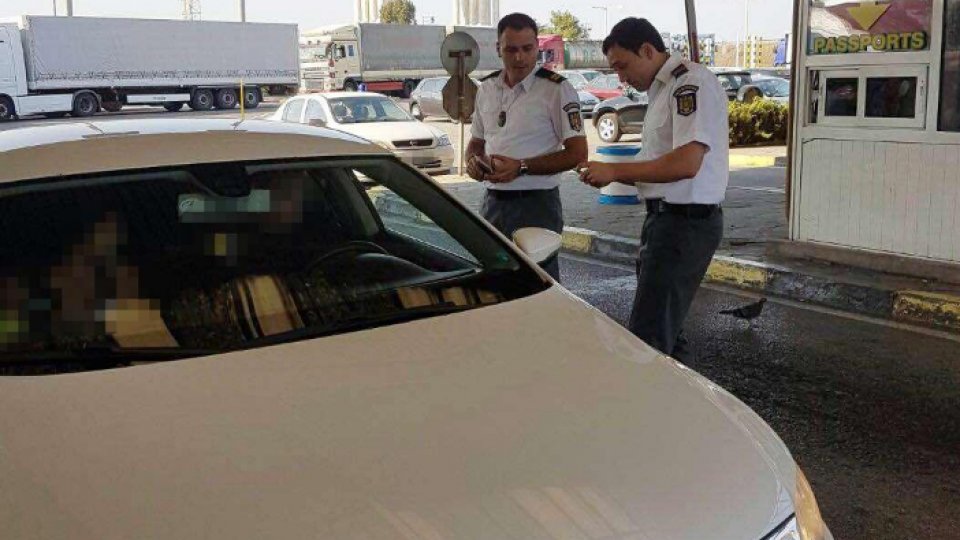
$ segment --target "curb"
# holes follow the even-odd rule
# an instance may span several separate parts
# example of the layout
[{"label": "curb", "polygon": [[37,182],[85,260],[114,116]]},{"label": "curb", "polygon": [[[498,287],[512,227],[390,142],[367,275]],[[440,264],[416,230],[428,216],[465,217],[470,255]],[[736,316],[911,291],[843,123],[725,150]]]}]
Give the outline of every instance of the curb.
[{"label": "curb", "polygon": [[[708,269],[705,281],[802,302],[904,323],[960,333],[960,296],[920,291],[899,291],[852,283],[839,282],[829,277],[803,273],[786,267],[726,256],[716,255]],[[633,264],[639,247],[639,240],[599,233],[585,229],[566,227],[563,234],[563,249],[567,252],[608,261]]]},{"label": "curb", "polygon": [[729,167],[746,168],[775,167],[785,167],[788,159],[784,156],[765,156],[759,155],[729,154]]}]

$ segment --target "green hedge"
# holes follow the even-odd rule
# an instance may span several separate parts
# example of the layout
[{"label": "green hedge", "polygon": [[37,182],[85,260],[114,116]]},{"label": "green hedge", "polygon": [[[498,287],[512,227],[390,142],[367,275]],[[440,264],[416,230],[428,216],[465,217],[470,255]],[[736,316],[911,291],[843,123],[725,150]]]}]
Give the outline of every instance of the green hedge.
[{"label": "green hedge", "polygon": [[772,101],[760,99],[749,104],[738,102],[729,102],[729,138],[731,147],[760,144],[785,144],[789,121],[787,107]]}]

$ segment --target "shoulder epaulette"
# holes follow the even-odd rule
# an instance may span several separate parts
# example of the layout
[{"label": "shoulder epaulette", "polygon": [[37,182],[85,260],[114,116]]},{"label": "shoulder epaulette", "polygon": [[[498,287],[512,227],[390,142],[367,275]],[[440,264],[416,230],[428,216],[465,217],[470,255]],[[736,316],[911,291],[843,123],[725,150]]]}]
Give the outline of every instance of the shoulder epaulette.
[{"label": "shoulder epaulette", "polygon": [[674,78],[677,78],[689,72],[689,70],[686,65],[680,63],[671,73]]},{"label": "shoulder epaulette", "polygon": [[500,75],[502,70],[497,70],[485,76],[480,79],[481,82],[497,77]]},{"label": "shoulder epaulette", "polygon": [[536,77],[548,79],[553,82],[558,84],[567,79],[561,75],[545,68],[539,68],[536,73]]}]

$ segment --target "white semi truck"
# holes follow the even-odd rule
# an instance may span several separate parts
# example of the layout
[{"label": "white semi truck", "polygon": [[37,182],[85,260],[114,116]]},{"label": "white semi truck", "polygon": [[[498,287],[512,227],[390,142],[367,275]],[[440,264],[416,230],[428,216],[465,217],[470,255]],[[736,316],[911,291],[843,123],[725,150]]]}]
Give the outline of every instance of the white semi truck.
[{"label": "white semi truck", "polygon": [[395,93],[407,98],[423,78],[447,75],[440,62],[440,48],[446,36],[455,31],[467,32],[478,42],[480,55],[479,66],[471,76],[479,77],[503,67],[495,48],[497,37],[495,28],[470,26],[408,25],[363,23],[355,25],[341,25],[325,27],[304,33],[300,39],[303,81],[301,86],[307,91],[355,91],[364,83],[368,91]]},{"label": "white semi truck", "polygon": [[196,110],[234,108],[242,98],[246,107],[254,108],[262,101],[262,87],[274,91],[296,91],[299,84],[298,32],[297,25],[283,24],[75,17],[24,16],[17,19],[0,21],[0,121],[38,114],[54,117],[66,115],[85,117],[102,110],[116,112],[126,105],[160,105],[170,111],[180,110],[185,104]]}]

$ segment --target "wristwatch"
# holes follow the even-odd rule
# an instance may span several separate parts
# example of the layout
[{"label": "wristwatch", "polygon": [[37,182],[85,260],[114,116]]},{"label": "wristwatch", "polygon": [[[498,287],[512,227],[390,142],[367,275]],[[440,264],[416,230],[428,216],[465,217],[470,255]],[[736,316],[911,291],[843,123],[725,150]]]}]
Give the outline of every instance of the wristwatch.
[{"label": "wristwatch", "polygon": [[518,176],[521,176],[529,174],[529,169],[527,164],[525,160],[520,160],[520,167],[518,172]]}]

